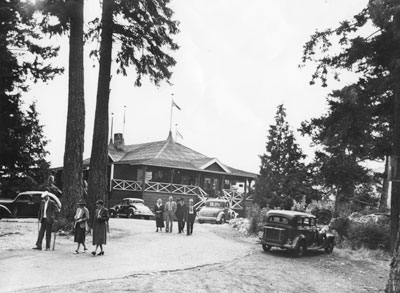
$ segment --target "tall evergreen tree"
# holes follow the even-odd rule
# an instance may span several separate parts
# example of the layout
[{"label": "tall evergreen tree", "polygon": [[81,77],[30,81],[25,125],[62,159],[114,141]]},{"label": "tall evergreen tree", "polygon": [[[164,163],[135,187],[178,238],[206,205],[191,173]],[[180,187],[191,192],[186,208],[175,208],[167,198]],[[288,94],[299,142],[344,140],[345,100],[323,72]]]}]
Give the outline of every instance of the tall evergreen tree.
[{"label": "tall evergreen tree", "polygon": [[63,200],[63,207],[61,213],[63,219],[62,226],[69,226],[73,221],[76,203],[79,199],[83,198],[83,162],[85,119],[84,88],[84,33],[83,29],[84,19],[84,0],[72,0],[68,1],[60,0],[37,0],[34,9],[42,13],[42,20],[41,25],[49,35],[69,33],[68,96],[68,103],[65,147],[64,156],[64,165],[62,177]]},{"label": "tall evergreen tree", "polygon": [[[21,108],[21,94],[27,91],[26,79],[30,77],[35,81],[40,80],[47,81],[63,70],[49,65],[49,60],[57,54],[58,49],[50,46],[43,46],[39,44],[41,30],[36,24],[30,4],[25,1],[4,1],[0,2],[0,105],[0,175],[1,187],[5,194],[22,190],[26,188],[33,189],[39,186],[45,187],[44,179],[48,174],[48,164],[45,160],[46,151],[44,150],[46,142],[42,134],[42,129],[38,122],[35,104],[31,105],[26,114]],[[20,62],[20,57],[29,57]],[[25,60],[33,60],[32,63]]]},{"label": "tall evergreen tree", "polygon": [[293,204],[293,200],[300,201],[305,195],[308,202],[315,194],[308,177],[307,169],[303,161],[306,157],[295,140],[293,133],[289,128],[289,124],[286,120],[286,113],[283,105],[279,105],[275,117],[275,125],[270,125],[265,154],[261,155],[260,177],[256,185],[256,189],[255,200],[262,206],[268,205],[271,207],[280,207],[286,209],[290,209]]},{"label": "tall evergreen tree", "polygon": [[[116,53],[117,73],[127,74],[127,67],[133,65],[137,73],[135,85],[140,86],[142,77],[147,75],[157,86],[163,80],[169,80],[172,74],[169,68],[176,64],[175,60],[165,51],[179,49],[170,36],[178,33],[177,22],[172,20],[173,11],[168,6],[170,0],[155,0],[123,1],[105,0],[103,2],[101,25],[100,64],[97,94],[97,98],[90,167],[88,189],[89,201],[92,209],[97,198],[106,199],[108,187],[107,182],[108,150],[107,146],[108,132],[108,119],[112,53],[114,43],[118,44]],[[95,37],[98,29],[93,31]]]}]

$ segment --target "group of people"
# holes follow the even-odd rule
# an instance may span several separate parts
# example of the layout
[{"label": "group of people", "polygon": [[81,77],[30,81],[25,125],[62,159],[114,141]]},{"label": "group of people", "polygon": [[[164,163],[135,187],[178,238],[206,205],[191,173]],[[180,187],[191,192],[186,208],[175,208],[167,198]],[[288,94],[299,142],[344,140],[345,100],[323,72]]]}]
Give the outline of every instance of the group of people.
[{"label": "group of people", "polygon": [[[176,215],[178,226],[178,233],[184,233],[185,222],[187,235],[191,235],[193,232],[193,227],[197,212],[195,206],[194,208],[193,199],[189,199],[187,206],[182,197],[177,204],[174,200],[172,196],[170,196],[168,201],[163,206],[162,199],[158,199],[154,209],[156,225],[156,232],[161,231],[165,226],[165,232],[172,233],[173,227],[173,222]],[[165,215],[165,219],[166,225],[164,225],[164,213]]]},{"label": "group of people", "polygon": [[[38,250],[42,250],[42,245],[44,236],[46,233],[46,245],[45,249],[46,251],[50,250],[51,240],[51,234],[55,221],[56,215],[59,211],[57,204],[51,200],[48,194],[44,193],[42,196],[42,200],[39,209],[38,217],[40,225],[38,236],[35,247],[33,249]],[[104,207],[104,202],[101,200],[96,200],[96,207],[93,224],[93,237],[92,244],[95,245],[95,250],[90,253],[94,256],[99,255],[104,255],[103,245],[106,244],[107,237],[109,216],[108,209]],[[89,229],[88,227],[89,215],[89,211],[86,207],[86,202],[80,199],[74,218],[74,240],[77,244],[77,249],[73,252],[78,255],[81,244],[82,245],[84,253],[87,249],[85,242],[86,234]],[[100,248],[99,252],[96,251]]]},{"label": "group of people", "polygon": [[[165,227],[166,232],[172,233],[175,215],[178,222],[178,233],[184,233],[185,223],[187,235],[193,234],[193,227],[196,216],[196,209],[193,203],[193,199],[189,199],[187,206],[182,197],[177,204],[171,195],[168,201],[163,205],[162,200],[158,199],[154,208],[156,224],[156,232],[161,231]],[[56,214],[59,213],[59,208],[55,202],[51,200],[48,194],[43,193],[38,216],[40,227],[35,247],[33,249],[38,250],[42,250],[42,246],[44,235],[46,235],[46,251],[50,250],[52,229],[54,229],[53,225],[57,224],[55,220]],[[90,253],[94,256],[99,255],[104,255],[103,245],[106,244],[108,228],[109,213],[102,200],[97,200],[93,223],[92,245],[95,245],[95,250]],[[80,199],[74,218],[74,242],[78,243],[74,254],[78,254],[82,244],[84,253],[87,249],[85,242],[87,231],[89,231],[88,222],[90,218],[89,211],[86,207],[86,202]],[[164,213],[165,215],[166,227],[164,224]]]}]

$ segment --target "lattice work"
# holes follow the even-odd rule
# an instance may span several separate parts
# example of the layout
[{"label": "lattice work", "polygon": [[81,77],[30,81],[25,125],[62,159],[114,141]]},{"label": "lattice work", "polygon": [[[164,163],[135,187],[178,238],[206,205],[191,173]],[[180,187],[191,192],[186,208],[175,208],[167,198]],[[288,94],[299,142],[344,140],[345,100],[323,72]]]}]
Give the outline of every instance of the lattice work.
[{"label": "lattice work", "polygon": [[170,188],[171,184],[169,183],[148,182],[147,182],[146,181],[145,191],[151,191],[158,192],[171,193]]},{"label": "lattice work", "polygon": [[123,180],[118,179],[114,179],[112,180],[113,184],[113,187],[111,187],[115,190],[132,191],[141,191],[142,189],[141,182],[137,181]]},{"label": "lattice work", "polygon": [[243,209],[242,205],[241,205],[244,199],[244,193],[226,189],[223,189],[223,198],[227,200],[229,202],[232,209]]}]

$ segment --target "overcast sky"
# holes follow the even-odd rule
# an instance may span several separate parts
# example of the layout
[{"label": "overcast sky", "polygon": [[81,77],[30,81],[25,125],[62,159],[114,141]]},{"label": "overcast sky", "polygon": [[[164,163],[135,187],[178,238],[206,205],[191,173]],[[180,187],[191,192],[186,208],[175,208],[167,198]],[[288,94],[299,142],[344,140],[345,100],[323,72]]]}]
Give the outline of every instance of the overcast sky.
[{"label": "overcast sky", "polygon": [[[114,133],[123,131],[124,106],[126,106],[126,116],[124,134],[126,144],[132,144],[163,140],[167,138],[170,125],[171,93],[182,111],[174,109],[174,121],[183,137],[178,142],[210,157],[216,157],[224,164],[243,170],[258,173],[260,164],[259,155],[264,153],[269,125],[273,124],[277,106],[283,102],[287,110],[287,118],[293,130],[298,129],[302,121],[321,115],[326,109],[326,95],[334,89],[347,85],[349,80],[344,79],[339,83],[333,83],[327,88],[309,85],[313,65],[299,69],[304,44],[315,31],[335,26],[342,20],[349,19],[367,5],[368,0],[289,0],[285,1],[255,0],[171,0],[176,20],[180,21],[180,34],[175,37],[181,49],[174,54],[178,64],[173,69],[172,86],[165,83],[158,88],[146,81],[141,88],[134,87],[135,74],[125,77],[117,76],[114,70],[111,84],[110,111],[114,113]],[[25,97],[26,101],[37,100],[40,123],[44,125],[44,134],[50,141],[47,149],[51,152],[48,157],[53,167],[61,166],[63,161],[66,122],[68,81],[66,73],[45,85],[41,84],[34,85]],[[85,65],[86,126],[84,158],[90,157],[93,128],[98,68],[96,61],[86,58]],[[68,67],[68,41],[58,40],[64,47],[56,63]],[[312,155],[312,151],[309,147],[310,140],[296,134],[298,142],[307,154]],[[96,8],[93,0],[85,0],[87,19],[91,18]]]}]

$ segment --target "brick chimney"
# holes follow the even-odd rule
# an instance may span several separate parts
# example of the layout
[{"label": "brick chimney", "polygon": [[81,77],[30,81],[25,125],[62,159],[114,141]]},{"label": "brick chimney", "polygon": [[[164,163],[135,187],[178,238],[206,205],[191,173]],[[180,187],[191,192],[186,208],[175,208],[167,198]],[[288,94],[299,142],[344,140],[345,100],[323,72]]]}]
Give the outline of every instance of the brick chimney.
[{"label": "brick chimney", "polygon": [[124,141],[123,134],[121,133],[115,133],[114,136],[114,145],[116,148],[120,148],[124,146]]}]

